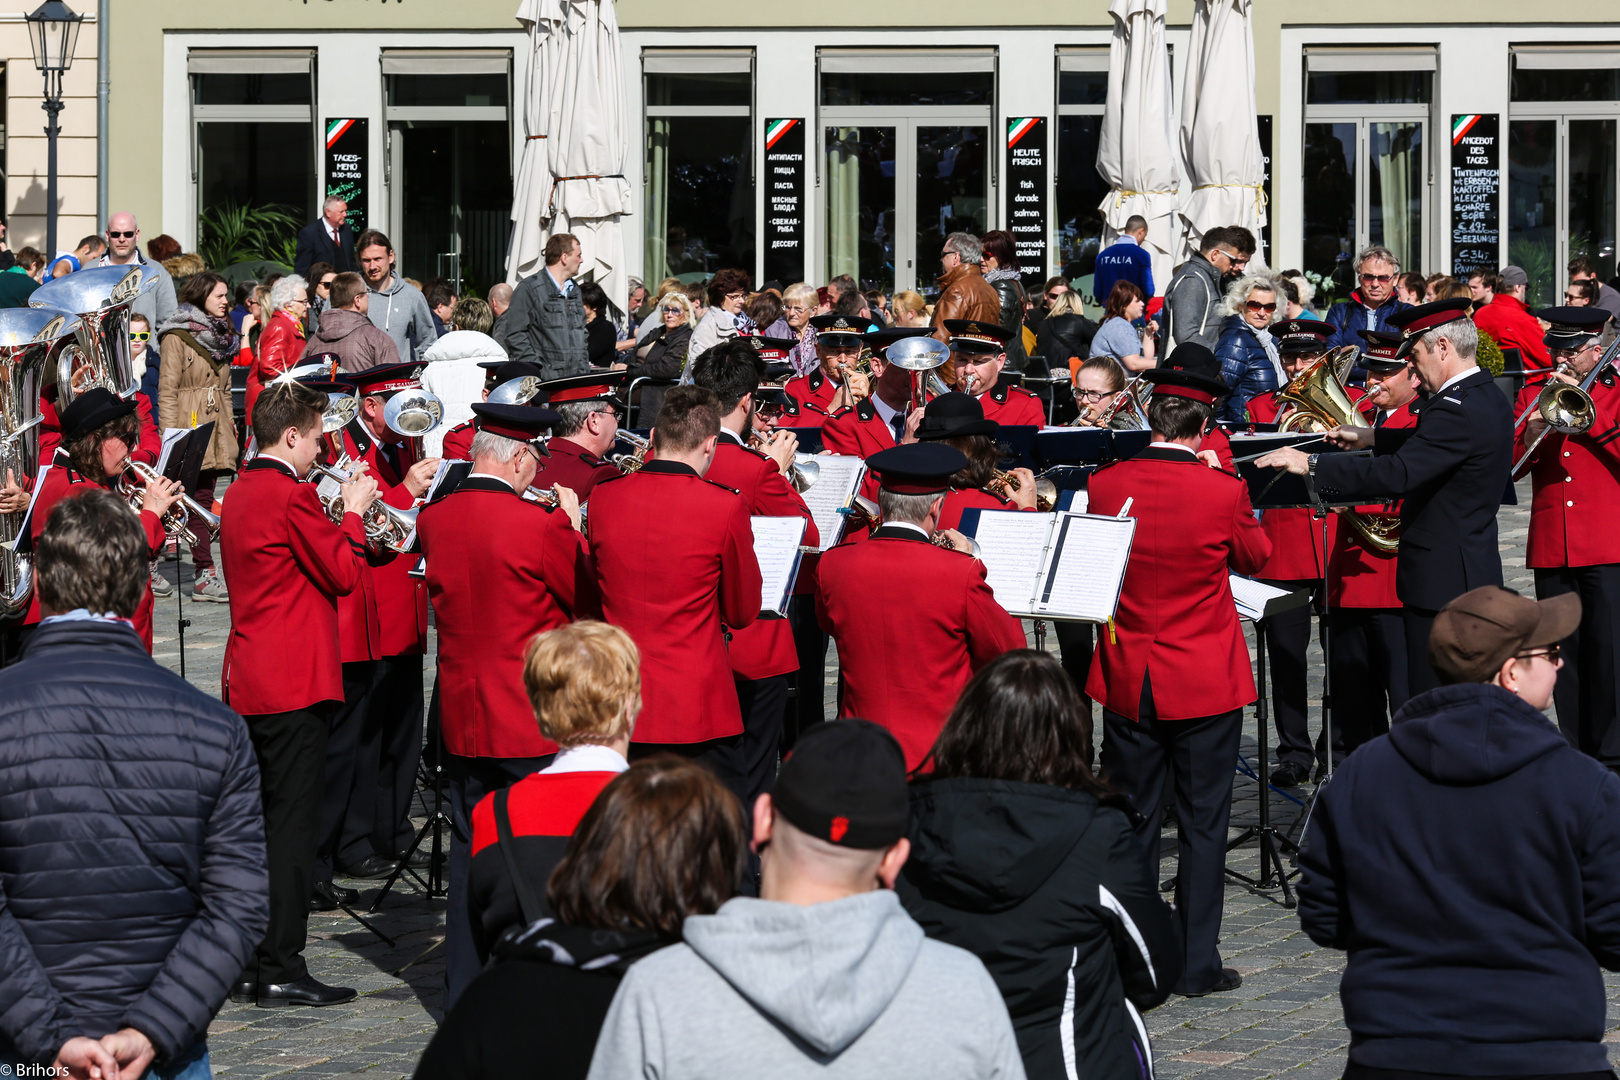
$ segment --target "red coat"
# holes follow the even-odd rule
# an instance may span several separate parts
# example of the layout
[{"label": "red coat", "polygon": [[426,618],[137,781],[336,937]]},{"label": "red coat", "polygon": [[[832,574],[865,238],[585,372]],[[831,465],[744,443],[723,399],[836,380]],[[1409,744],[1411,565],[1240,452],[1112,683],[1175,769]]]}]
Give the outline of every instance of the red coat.
[{"label": "red coat", "polygon": [[[417,560],[414,556],[372,553],[369,557],[380,636],[377,657],[425,654],[428,614],[428,593],[426,583],[408,573]],[[358,417],[344,432],[345,448],[352,459],[367,462],[387,505],[404,510],[410,509],[416,501],[403,483],[404,476],[417,459],[411,439],[397,445],[399,466],[397,471],[380,452],[380,444]]]},{"label": "red coat", "polygon": [[[29,521],[31,539],[36,547],[47,522],[51,510],[58,501],[81,494],[93,489],[114,490],[114,482],[93,483],[71,468],[65,453],[59,453],[45,475]],[[132,621],[148,652],[152,652],[153,640],[154,598],[148,580]],[[167,538],[160,517],[143,509],[138,514],[147,538],[150,557],[156,558],[161,552]],[[36,585],[21,625],[37,624],[42,618],[39,593]]]},{"label": "red coat", "polygon": [[[823,554],[817,596],[817,620],[836,641],[845,688],[840,716],[864,718],[885,726],[897,737],[905,753],[908,771],[921,764],[971,675],[1002,653],[1027,645],[1021,624],[995,602],[980,561],[932,545],[920,533],[902,526],[883,526],[865,543],[839,546]],[[919,581],[928,584],[923,594],[910,587]]]},{"label": "red coat", "polygon": [[971,508],[994,510],[1018,509],[1009,500],[985,489],[951,490],[945,497],[937,527],[937,529],[959,529],[964,510]]},{"label": "red coat", "polygon": [[735,491],[704,479],[680,462],[652,461],[637,472],[605,482],[594,491],[587,527],[606,621],[625,628],[640,649],[643,705],[632,738],[642,743],[694,743],[740,734],[742,721],[721,624],[740,629],[756,621],[761,605],[761,576],[754,552],[748,505]]},{"label": "red coat", "polygon": [[[802,544],[810,547],[819,543],[819,532],[802,497],[795,491],[770,458],[741,444],[728,432],[722,431],[716,455],[705,478],[738,491],[752,515],[768,517],[804,517],[807,527]],[[758,619],[745,628],[733,630],[728,653],[732,673],[739,679],[762,679],[797,671],[800,666],[790,623],[784,619]],[[802,585],[809,576],[813,581],[813,566],[806,565],[814,556],[805,556],[798,576]]]},{"label": "red coat", "polygon": [[1137,720],[1144,679],[1151,675],[1155,705],[1159,718],[1170,720],[1212,716],[1245,706],[1257,699],[1250,659],[1229,586],[1228,571],[1254,575],[1270,556],[1270,541],[1254,519],[1245,483],[1178,450],[1150,447],[1131,459],[1096,470],[1089,483],[1089,509],[1094,514],[1116,514],[1130,497],[1137,525],[1114,624],[1101,630],[1085,692],[1114,712]]},{"label": "red coat", "polygon": [[1045,406],[1035,394],[1020,387],[1004,385],[998,385],[988,392],[978,395],[976,399],[982,406],[986,419],[994,421],[1004,426],[1045,426],[1047,422],[1047,412]]},{"label": "red coat", "polygon": [[[1323,569],[1323,520],[1305,507],[1261,510],[1261,523],[1271,544],[1272,555],[1257,576],[1269,580],[1303,581],[1321,581]],[[1250,399],[1248,403],[1249,419],[1254,423],[1272,423],[1292,409],[1283,410],[1274,391]],[[1340,523],[1336,514],[1327,517],[1328,550],[1332,550]],[[1359,401],[1362,391],[1352,388],[1350,399]]]},{"label": "red coat", "polygon": [[[880,417],[870,395],[852,407],[841,410],[823,425],[822,434],[823,448],[833,454],[858,456],[864,459],[897,445],[892,427]],[[879,485],[876,476],[869,472],[863,481],[861,495],[876,502],[878,496]]]},{"label": "red coat", "polygon": [[[1590,388],[1596,419],[1585,433],[1570,435],[1548,432],[1529,467],[1533,490],[1526,565],[1530,568],[1580,567],[1620,563],[1620,447],[1620,385],[1612,372],[1601,376]],[[1527,409],[1542,387],[1534,385],[1522,389],[1515,407],[1515,416]],[[1519,428],[1514,453],[1516,462],[1526,449],[1523,426]]]},{"label": "red coat", "polygon": [[791,423],[784,426],[823,427],[831,413],[831,402],[841,388],[841,384],[828,379],[819,366],[806,375],[792,379],[785,386],[785,392],[793,399],[794,405],[789,407]]},{"label": "red coat", "polygon": [[302,322],[283,310],[277,312],[263,329],[259,341],[259,352],[248,372],[245,387],[245,415],[251,425],[252,409],[258,395],[270,381],[298,363],[303,356],[306,335]]},{"label": "red coat", "polygon": [[446,432],[442,442],[441,456],[446,459],[471,460],[471,444],[476,433],[470,420],[450,429]]},{"label": "red coat", "polygon": [[1525,369],[1553,367],[1544,340],[1544,332],[1539,321],[1523,302],[1510,295],[1498,294],[1492,297],[1491,302],[1475,312],[1473,320],[1478,330],[1487,333],[1503,348],[1517,347],[1520,351]]},{"label": "red coat", "polygon": [[299,482],[290,466],[263,454],[247,463],[224,497],[220,540],[223,568],[232,588],[231,628],[224,655],[222,699],[243,716],[305,709],[320,702],[344,700],[335,600],[359,587],[365,562],[364,531],[358,514],[345,514],[341,527],[330,522],[312,484]]},{"label": "red coat", "polygon": [[[131,458],[145,464],[155,466],[161,454],[161,435],[144,394],[136,394],[135,399],[140,426],[138,446],[131,449]],[[41,422],[38,461],[42,463],[50,462],[61,443],[60,419],[55,404],[56,387],[52,385],[42,394],[40,404]],[[17,482],[26,488],[31,488],[32,478],[19,477]]]},{"label": "red coat", "polygon": [[[1403,606],[1396,593],[1396,576],[1398,553],[1387,554],[1371,550],[1359,538],[1355,530],[1340,519],[1330,564],[1330,602],[1333,607],[1398,609]],[[1414,428],[1417,423],[1417,414],[1409,403],[1392,412],[1379,426],[1393,429]],[[1400,501],[1356,507],[1356,513],[1385,514],[1398,517]]]},{"label": "red coat", "polygon": [[597,484],[620,475],[619,469],[608,461],[591,453],[577,443],[565,438],[553,437],[546,443],[551,456],[543,461],[532,485],[541,488],[559,485],[572,489],[582,504],[588,499]]},{"label": "red coat", "polygon": [[540,734],[523,682],[523,654],[534,635],[566,625],[577,617],[599,617],[600,601],[584,541],[564,513],[523,500],[499,479],[471,476],[449,495],[421,510],[417,529],[426,565],[426,581],[438,629],[438,686],[446,750],[465,757],[524,758],[555,753],[557,746]]}]

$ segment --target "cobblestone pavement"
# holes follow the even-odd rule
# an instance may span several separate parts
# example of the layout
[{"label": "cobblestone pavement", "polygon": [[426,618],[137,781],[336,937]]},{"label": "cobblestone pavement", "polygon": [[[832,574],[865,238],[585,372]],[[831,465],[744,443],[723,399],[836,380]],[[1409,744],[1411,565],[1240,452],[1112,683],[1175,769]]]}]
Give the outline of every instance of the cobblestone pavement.
[{"label": "cobblestone pavement", "polygon": [[[419,881],[401,880],[371,920],[393,943],[385,943],[345,914],[312,917],[307,955],[311,972],[327,983],[357,987],[361,995],[351,1004],[316,1010],[264,1010],[227,1003],[209,1031],[213,1068],[221,1077],[336,1076],[362,1072],[379,1080],[408,1076],[436,1025],[443,977],[442,951],[443,899],[428,901]],[[1164,1078],[1324,1080],[1341,1076],[1348,1039],[1336,994],[1344,954],[1318,948],[1300,930],[1296,916],[1277,892],[1258,894],[1232,883],[1226,893],[1222,948],[1226,962],[1244,975],[1244,986],[1234,992],[1197,999],[1174,998],[1145,1017],[1156,1051],[1156,1074]],[[177,606],[193,624],[186,631],[186,676],[217,696],[228,607],[170,599],[157,603],[155,655],[178,671]],[[1531,576],[1522,568],[1529,492],[1521,486],[1521,506],[1502,508],[1501,543],[1509,586],[1531,594]],[[1259,808],[1256,782],[1239,775],[1232,822],[1234,831],[1255,822]],[[1271,796],[1275,823],[1296,833],[1307,787]],[[1605,976],[1610,999],[1607,1041],[1620,1043],[1620,976]],[[1257,848],[1251,844],[1232,853],[1228,866],[1252,877],[1258,872]],[[182,575],[182,596],[190,589],[191,567],[188,558],[162,566],[171,581]],[[1321,657],[1314,643],[1311,650],[1312,706],[1319,704]],[[375,899],[381,882],[345,881],[363,892],[361,914]],[[1254,721],[1251,712],[1242,744],[1246,762],[1255,760]],[[1174,877],[1175,843],[1167,832],[1162,877]],[[828,685],[835,679],[835,662],[828,663]]]}]

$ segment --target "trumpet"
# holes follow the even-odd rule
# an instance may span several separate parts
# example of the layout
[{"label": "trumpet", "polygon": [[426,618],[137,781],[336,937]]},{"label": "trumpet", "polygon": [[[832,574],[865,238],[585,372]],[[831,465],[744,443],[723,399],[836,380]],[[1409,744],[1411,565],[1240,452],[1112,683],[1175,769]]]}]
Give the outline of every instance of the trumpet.
[{"label": "trumpet", "polygon": [[[1042,475],[1035,478],[1036,509],[1041,512],[1051,512],[1055,507],[1058,495],[1055,485],[1047,476]],[[991,481],[985,485],[985,489],[1006,498],[1012,492],[1021,491],[1021,482],[1019,477],[1012,473],[997,470],[993,472]]]},{"label": "trumpet", "polygon": [[630,432],[622,429],[617,434],[618,438],[628,442],[634,449],[633,454],[613,454],[607,459],[624,473],[634,473],[645,464],[645,458],[651,447],[650,440],[637,436]]},{"label": "trumpet", "polygon": [[[186,540],[195,545],[210,543],[220,528],[220,518],[183,491],[161,518],[166,534]],[[117,490],[138,513],[141,509],[147,485],[161,477],[151,467],[126,456],[123,462],[123,471],[117,483]]]},{"label": "trumpet", "polygon": [[[408,546],[407,542],[414,532],[417,513],[414,509],[404,510],[388,505],[380,492],[361,514],[367,544],[372,550],[404,553]],[[356,479],[351,467],[353,462],[345,456],[333,465],[313,464],[312,471],[343,485]],[[341,492],[329,497],[320,497],[329,517],[336,523],[340,523],[346,511]]]}]

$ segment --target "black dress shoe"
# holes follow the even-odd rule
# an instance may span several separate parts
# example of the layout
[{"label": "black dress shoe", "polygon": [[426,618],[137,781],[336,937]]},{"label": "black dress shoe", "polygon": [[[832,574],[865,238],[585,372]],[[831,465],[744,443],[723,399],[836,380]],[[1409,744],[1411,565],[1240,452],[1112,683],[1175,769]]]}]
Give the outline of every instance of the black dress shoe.
[{"label": "black dress shoe", "polygon": [[1201,991],[1193,992],[1182,992],[1182,996],[1189,997],[1201,997],[1213,993],[1230,991],[1236,989],[1242,985],[1242,977],[1235,969],[1223,967],[1217,980]]},{"label": "black dress shoe", "polygon": [[431,860],[431,855],[429,851],[419,847],[417,850],[413,851],[405,861],[407,867],[414,870],[425,870],[429,868]]},{"label": "black dress shoe", "polygon": [[229,1000],[234,1003],[241,1004],[254,1004],[256,999],[257,983],[253,980],[247,979],[238,981],[232,985],[229,994]]},{"label": "black dress shoe", "polygon": [[278,984],[261,984],[257,987],[256,1004],[262,1008],[268,1008],[299,1005],[306,1006],[321,1006],[345,1003],[354,999],[358,992],[351,988],[330,987],[317,981],[312,975],[307,975],[292,983]]},{"label": "black dress shoe", "polygon": [[1307,766],[1291,761],[1285,761],[1272,771],[1269,779],[1271,785],[1278,787],[1293,787],[1306,781],[1309,777],[1310,773]]},{"label": "black dress shoe", "polygon": [[351,878],[364,879],[386,878],[398,868],[398,862],[378,855],[370,855],[355,864],[341,868],[343,875]]},{"label": "black dress shoe", "polygon": [[337,886],[330,882],[317,881],[313,885],[309,905],[310,912],[334,911],[342,904],[352,905],[359,901],[359,892],[352,888]]}]

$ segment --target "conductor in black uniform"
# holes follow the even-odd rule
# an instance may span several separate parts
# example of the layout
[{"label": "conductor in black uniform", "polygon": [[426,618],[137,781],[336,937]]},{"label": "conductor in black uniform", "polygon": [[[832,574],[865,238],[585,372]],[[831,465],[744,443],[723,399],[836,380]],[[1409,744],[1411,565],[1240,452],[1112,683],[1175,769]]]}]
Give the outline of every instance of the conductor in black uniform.
[{"label": "conductor in black uniform", "polygon": [[1477,330],[1467,315],[1468,300],[1447,300],[1401,310],[1390,317],[1389,326],[1403,337],[1395,357],[1410,356],[1428,399],[1415,429],[1340,428],[1328,436],[1339,447],[1374,451],[1371,457],[1340,454],[1309,454],[1290,448],[1274,451],[1256,463],[1302,475],[1324,501],[1344,503],[1403,498],[1396,592],[1402,602],[1411,695],[1440,685],[1428,663],[1428,636],[1435,614],[1452,599],[1480,586],[1503,584],[1495,517],[1509,482],[1513,447],[1513,421],[1510,403],[1476,361]]}]

